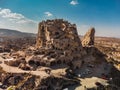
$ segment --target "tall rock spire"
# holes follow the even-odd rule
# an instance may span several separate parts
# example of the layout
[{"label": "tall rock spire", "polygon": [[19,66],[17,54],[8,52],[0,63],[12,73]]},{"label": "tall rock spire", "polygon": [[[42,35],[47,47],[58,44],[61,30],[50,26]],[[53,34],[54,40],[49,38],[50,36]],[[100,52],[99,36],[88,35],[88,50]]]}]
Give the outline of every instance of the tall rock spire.
[{"label": "tall rock spire", "polygon": [[83,38],[82,43],[83,46],[89,46],[94,45],[94,40],[95,30],[92,26],[92,28],[90,28]]}]

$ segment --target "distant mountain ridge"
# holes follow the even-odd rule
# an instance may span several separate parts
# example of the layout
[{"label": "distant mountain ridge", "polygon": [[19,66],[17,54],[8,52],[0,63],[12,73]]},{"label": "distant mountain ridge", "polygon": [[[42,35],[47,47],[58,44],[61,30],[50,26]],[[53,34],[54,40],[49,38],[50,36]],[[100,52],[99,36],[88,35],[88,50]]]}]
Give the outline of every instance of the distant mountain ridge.
[{"label": "distant mountain ridge", "polygon": [[17,38],[26,37],[35,37],[36,35],[37,34],[23,32],[17,31],[18,30],[5,29],[0,28],[0,37],[16,37],[14,38],[19,37]]}]

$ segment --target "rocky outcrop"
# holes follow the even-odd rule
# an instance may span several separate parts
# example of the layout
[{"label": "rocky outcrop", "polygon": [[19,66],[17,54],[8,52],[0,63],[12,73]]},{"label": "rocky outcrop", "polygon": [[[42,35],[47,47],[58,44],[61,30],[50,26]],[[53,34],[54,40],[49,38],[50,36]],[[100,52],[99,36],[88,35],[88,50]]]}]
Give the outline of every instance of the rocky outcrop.
[{"label": "rocky outcrop", "polygon": [[90,28],[83,38],[82,43],[83,46],[89,46],[94,45],[94,38],[95,30],[92,26],[92,28]]},{"label": "rocky outcrop", "polygon": [[[75,24],[70,24],[69,22],[65,21],[64,21],[61,19],[56,19],[54,20],[50,20],[44,21],[39,23],[38,34],[37,38],[37,42],[36,46],[39,48],[40,47],[45,47],[49,48],[58,49],[64,50],[71,47],[74,48],[75,48],[76,45],[77,49],[80,45],[81,47],[81,43],[80,41],[77,33],[76,26]],[[72,44],[74,43],[76,44],[72,46],[71,44]]]},{"label": "rocky outcrop", "polygon": [[7,59],[9,60],[4,61],[4,63],[10,66],[14,66],[17,67],[21,64],[23,63],[24,65],[26,62],[26,61],[22,59],[15,59],[11,60]]},{"label": "rocky outcrop", "polygon": [[0,82],[2,82],[1,88],[2,88],[2,90],[4,89],[3,88],[5,88],[14,86],[14,90],[62,90],[65,86],[70,85],[72,85],[79,84],[79,80],[75,79],[76,80],[72,79],[69,79],[65,77],[61,76],[50,75],[48,76],[40,77],[42,76],[37,76],[25,73],[12,73],[0,72],[1,77],[0,78]]},{"label": "rocky outcrop", "polygon": [[[43,55],[37,62],[39,61],[40,63],[40,65],[44,63],[46,66],[50,66],[53,63],[68,63],[72,61],[73,63],[74,59],[76,62],[76,60],[80,60],[80,59],[85,53],[81,44],[81,42],[78,35],[77,31],[76,26],[75,24],[71,24],[67,21],[65,21],[61,19],[54,19],[56,20],[51,20],[43,21],[39,23],[38,33],[36,43],[37,41],[36,46],[37,49],[40,49],[36,52],[39,56],[36,57],[36,55],[34,58],[38,58],[41,55]],[[34,59],[32,57],[32,59],[33,61]],[[34,61],[36,62],[37,59]],[[30,59],[29,61],[31,61]]]}]

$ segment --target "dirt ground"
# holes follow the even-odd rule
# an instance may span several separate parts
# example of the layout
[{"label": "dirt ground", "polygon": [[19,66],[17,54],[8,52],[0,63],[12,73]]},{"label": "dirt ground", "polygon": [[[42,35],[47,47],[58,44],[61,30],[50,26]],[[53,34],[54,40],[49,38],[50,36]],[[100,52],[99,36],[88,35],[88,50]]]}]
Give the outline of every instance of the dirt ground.
[{"label": "dirt ground", "polygon": [[[107,83],[107,81],[106,80],[101,78],[101,74],[104,73],[104,74],[108,74],[108,73],[110,69],[111,68],[107,68],[109,67],[108,64],[107,64],[104,62],[98,65],[94,65],[93,63],[93,67],[88,67],[89,64],[85,64],[79,69],[75,71],[76,75],[80,75],[80,78],[77,78],[80,80],[80,84],[82,85],[80,85],[76,87],[77,86],[72,86],[68,87],[68,90],[85,90],[85,86],[87,88],[91,88],[96,86],[95,84],[96,82],[100,82],[101,84],[106,85]],[[30,73],[34,75],[43,76],[43,77],[49,75],[44,71],[28,71],[22,70],[17,67],[7,66],[9,65],[4,64],[5,59],[3,59],[0,55],[0,61],[3,63],[0,63],[0,66],[4,68],[2,69],[7,72],[16,73]],[[52,74],[60,75],[61,74],[65,74],[66,66],[62,65],[62,66],[51,67],[53,68],[51,71]],[[66,88],[65,90],[67,90]]]}]

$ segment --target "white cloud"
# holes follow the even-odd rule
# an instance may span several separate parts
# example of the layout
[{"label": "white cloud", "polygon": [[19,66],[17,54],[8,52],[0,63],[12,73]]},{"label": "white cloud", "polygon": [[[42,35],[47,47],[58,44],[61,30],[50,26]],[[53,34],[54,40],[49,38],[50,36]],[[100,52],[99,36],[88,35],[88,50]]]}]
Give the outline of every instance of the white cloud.
[{"label": "white cloud", "polygon": [[54,15],[50,12],[45,12],[44,14],[48,17],[50,17]]},{"label": "white cloud", "polygon": [[23,19],[25,17],[23,15],[15,13],[12,13],[10,9],[1,9],[0,11],[0,15],[5,18],[20,19]]},{"label": "white cloud", "polygon": [[[16,21],[16,24],[18,22],[24,23],[35,22],[25,17],[21,14],[17,13],[13,13],[10,9],[0,9],[0,16],[7,19],[11,21]],[[25,22],[23,22],[23,21],[24,21]]]},{"label": "white cloud", "polygon": [[73,0],[69,3],[72,5],[76,5],[79,4],[77,0]]},{"label": "white cloud", "polygon": [[17,13],[12,12],[10,9],[4,9],[0,8],[0,24],[1,22],[0,27],[1,28],[15,29],[20,30],[24,32],[34,32],[35,34],[35,28],[37,32],[37,22],[33,20],[26,18],[24,15]]}]

